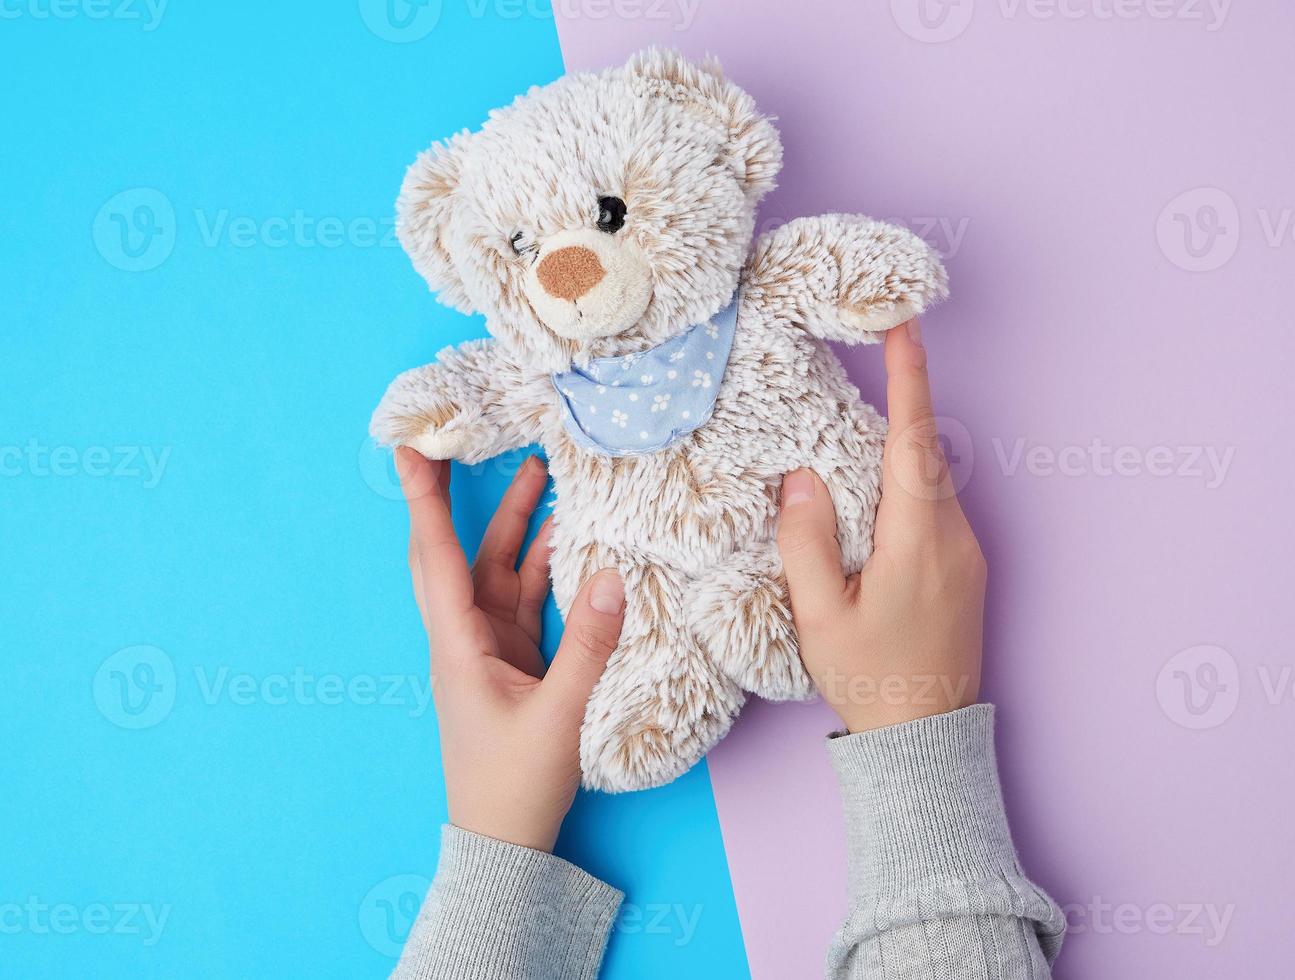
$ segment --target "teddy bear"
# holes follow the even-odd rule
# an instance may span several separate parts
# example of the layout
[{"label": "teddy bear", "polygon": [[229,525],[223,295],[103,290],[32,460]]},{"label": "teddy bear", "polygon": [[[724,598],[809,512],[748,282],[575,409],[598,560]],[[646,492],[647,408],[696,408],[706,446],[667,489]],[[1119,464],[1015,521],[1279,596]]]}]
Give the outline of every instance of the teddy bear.
[{"label": "teddy bear", "polygon": [[814,468],[831,491],[845,572],[857,572],[868,557],[879,494],[885,420],[861,399],[828,343],[869,344],[946,296],[946,274],[934,250],[909,230],[850,213],[799,218],[754,237],[757,204],[774,186],[783,153],[775,126],[711,58],[697,64],[672,51],[651,48],[602,73],[570,73],[491,112],[482,127],[431,145],[408,169],[397,203],[397,233],[413,264],[443,304],[485,317],[489,338],[467,342],[394,379],[372,418],[371,433],[380,443],[471,464],[537,442],[545,450],[554,487],[551,569],[556,603],[564,615],[582,583],[601,567],[620,570],[627,606],[621,638],[587,706],[579,748],[587,788],[624,792],[665,784],[689,769],[728,731],[749,693],[774,701],[811,698],[815,689],[803,666],[775,539],[782,474],[798,467]]}]

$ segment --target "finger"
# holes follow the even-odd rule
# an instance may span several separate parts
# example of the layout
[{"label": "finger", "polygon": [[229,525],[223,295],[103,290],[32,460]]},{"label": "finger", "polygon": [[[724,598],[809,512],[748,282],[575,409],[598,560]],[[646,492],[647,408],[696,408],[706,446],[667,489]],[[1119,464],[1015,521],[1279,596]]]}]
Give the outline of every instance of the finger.
[{"label": "finger", "polygon": [[920,322],[915,319],[887,333],[885,347],[889,425],[883,468],[883,500],[890,497],[890,509],[900,506],[915,511],[932,511],[940,501],[952,499],[955,493],[939,439],[927,371],[927,353],[921,342]]},{"label": "finger", "polygon": [[454,629],[473,608],[473,587],[466,559],[453,528],[448,493],[449,462],[427,460],[411,448],[399,448],[396,455],[397,468],[410,512],[411,532],[410,565],[416,567],[415,583],[421,594],[422,606],[429,633],[444,635]]},{"label": "finger", "polygon": [[578,725],[588,700],[619,640],[624,618],[625,603],[623,582],[616,570],[604,569],[592,576],[577,596],[567,616],[563,638],[541,686],[544,696],[550,700],[554,712]]},{"label": "finger", "polygon": [[408,549],[408,560],[416,603],[426,631],[430,634],[431,627],[426,606],[422,568],[416,546],[415,540],[411,532]]},{"label": "finger", "polygon": [[547,475],[543,465],[536,457],[530,457],[523,463],[506,491],[488,525],[472,568],[472,575],[477,605],[490,615],[509,622],[516,621],[519,595],[519,581],[516,566],[518,553],[525,537],[530,519],[546,485]]},{"label": "finger", "polygon": [[515,569],[518,555],[526,534],[530,520],[547,484],[547,471],[542,461],[533,455],[525,461],[506,491],[483,536],[477,555],[477,565],[492,564],[504,568],[511,574]]},{"label": "finger", "polygon": [[521,563],[518,573],[519,579],[519,593],[516,622],[537,645],[540,641],[543,608],[551,588],[550,569],[552,517],[544,521]]},{"label": "finger", "polygon": [[795,619],[801,624],[819,619],[823,613],[838,607],[846,592],[847,585],[837,536],[835,510],[827,487],[813,470],[800,469],[787,474],[783,481],[777,544],[786,575]]}]

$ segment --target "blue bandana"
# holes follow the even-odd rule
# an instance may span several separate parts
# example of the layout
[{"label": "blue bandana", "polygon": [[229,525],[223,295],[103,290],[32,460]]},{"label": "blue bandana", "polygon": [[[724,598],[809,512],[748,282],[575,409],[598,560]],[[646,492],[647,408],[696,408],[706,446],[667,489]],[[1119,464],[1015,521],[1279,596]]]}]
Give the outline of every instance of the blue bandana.
[{"label": "blue bandana", "polygon": [[564,427],[579,446],[599,454],[619,457],[655,453],[674,444],[709,420],[733,345],[738,303],[736,294],[730,304],[705,323],[692,327],[653,349],[624,356],[595,359],[588,367],[553,373],[552,379],[561,399]]}]

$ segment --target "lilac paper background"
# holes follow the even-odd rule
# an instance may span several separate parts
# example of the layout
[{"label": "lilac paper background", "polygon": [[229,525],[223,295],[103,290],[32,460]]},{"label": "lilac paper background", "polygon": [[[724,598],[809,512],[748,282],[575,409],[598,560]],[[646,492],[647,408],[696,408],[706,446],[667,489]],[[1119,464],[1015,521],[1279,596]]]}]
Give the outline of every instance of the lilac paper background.
[{"label": "lilac paper background", "polygon": [[[946,221],[926,236],[948,254],[955,298],[925,321],[935,390],[966,506],[991,562],[985,697],[999,703],[999,749],[1010,813],[1025,866],[1068,910],[1073,927],[1056,974],[1062,978],[1275,976],[1286,971],[1295,899],[1291,870],[1292,639],[1289,417],[1295,147],[1290,106],[1295,8],[1240,3],[1210,30],[1217,13],[1182,0],[1151,5],[1080,2],[1056,8],[970,0],[926,11],[948,40],[933,42],[909,0],[885,4],[755,1],[738,4],[575,0],[554,6],[568,70],[609,65],[649,42],[720,54],[728,72],[779,118],[787,150],[781,188],[762,209],[767,222],[837,209],[902,219],[925,232],[927,216]],[[839,803],[819,741],[833,720],[824,707],[753,705],[710,763],[754,978],[818,976],[825,945],[845,910]],[[867,398],[885,401],[878,349],[844,353]],[[1220,486],[1190,472],[1193,454],[1233,454]],[[1121,476],[1080,456],[1094,441],[1127,450]],[[1012,466],[1019,439],[1047,451]],[[1232,912],[1220,942],[1207,918]],[[1199,258],[1185,247],[1190,226]]]}]

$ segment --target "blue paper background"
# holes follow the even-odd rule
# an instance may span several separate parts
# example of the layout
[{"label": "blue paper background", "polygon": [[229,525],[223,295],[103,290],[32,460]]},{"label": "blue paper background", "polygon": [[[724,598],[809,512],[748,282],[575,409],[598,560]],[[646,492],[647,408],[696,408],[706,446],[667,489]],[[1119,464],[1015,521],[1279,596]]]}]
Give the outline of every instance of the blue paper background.
[{"label": "blue paper background", "polygon": [[[9,6],[0,31],[5,86],[0,206],[0,536],[5,572],[0,597],[0,975],[17,977],[384,976],[434,862],[444,807],[433,714],[426,704],[426,650],[405,574],[406,521],[387,459],[364,441],[368,415],[390,377],[485,328],[435,304],[388,232],[402,169],[431,138],[479,123],[488,109],[563,71],[552,19],[532,4],[394,3],[395,21],[381,4],[172,4],[156,20],[140,2],[74,3],[65,17],[34,1]],[[616,979],[748,976],[708,775],[703,765],[668,789],[625,797],[581,798],[560,851],[629,892],[630,911],[615,931],[606,976]],[[455,474],[461,533],[474,543],[520,455]]]}]

